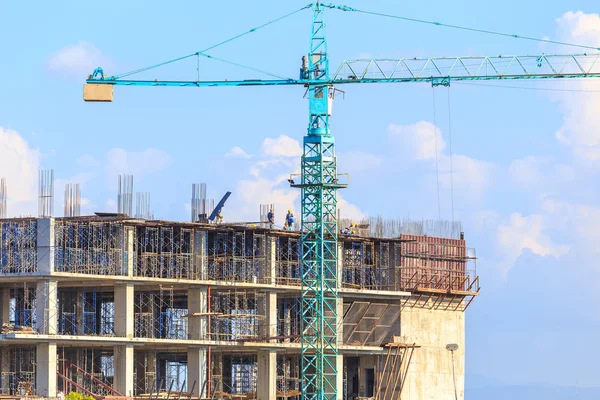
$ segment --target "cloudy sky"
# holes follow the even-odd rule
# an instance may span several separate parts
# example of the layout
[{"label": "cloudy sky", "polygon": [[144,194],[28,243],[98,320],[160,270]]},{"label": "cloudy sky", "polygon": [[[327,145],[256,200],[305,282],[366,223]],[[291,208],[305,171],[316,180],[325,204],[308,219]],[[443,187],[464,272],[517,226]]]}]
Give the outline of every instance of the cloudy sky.
[{"label": "cloudy sky", "polygon": [[[342,215],[353,218],[371,214],[393,217],[458,219],[463,222],[468,245],[476,248],[483,291],[467,313],[467,373],[513,384],[550,383],[571,386],[600,386],[596,365],[600,350],[594,343],[600,328],[600,269],[597,262],[600,251],[600,83],[591,80],[455,84],[450,88],[432,88],[426,84],[351,85],[335,104],[331,130],[336,136],[340,172],[351,173],[351,186],[339,195]],[[57,179],[55,208],[61,215],[64,183],[81,183],[84,212],[116,210],[117,174],[126,173],[135,175],[135,191],[150,191],[156,217],[188,221],[191,183],[206,182],[209,196],[218,199],[228,190],[234,192],[224,211],[226,221],[257,220],[260,203],[275,203],[279,218],[287,208],[299,209],[299,193],[287,187],[288,175],[299,172],[300,143],[307,124],[307,104],[302,88],[116,88],[114,104],[83,103],[82,84],[95,67],[102,66],[107,74],[121,73],[181,56],[209,46],[305,5],[297,0],[285,2],[234,2],[226,8],[217,2],[192,5],[182,2],[105,1],[99,7],[82,2],[40,3],[35,7],[19,2],[0,2],[0,177],[7,178],[9,215],[37,214],[37,169],[54,169]],[[346,58],[571,53],[579,49],[485,35],[331,10],[327,15],[330,53],[333,68]],[[405,16],[600,47],[600,18],[595,0],[548,1],[541,7],[534,2],[507,0],[500,6],[467,0],[439,4],[353,1],[349,6]],[[284,76],[297,77],[301,56],[307,52],[311,13],[306,12],[215,49],[212,55]],[[267,78],[257,72],[210,60],[190,61],[147,72],[144,77],[157,79],[234,79]]]}]

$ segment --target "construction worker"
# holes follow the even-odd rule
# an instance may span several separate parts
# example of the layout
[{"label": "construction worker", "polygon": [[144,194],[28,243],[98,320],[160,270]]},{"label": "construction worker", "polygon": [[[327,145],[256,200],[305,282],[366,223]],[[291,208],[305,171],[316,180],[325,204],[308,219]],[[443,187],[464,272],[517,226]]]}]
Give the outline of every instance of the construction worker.
[{"label": "construction worker", "polygon": [[223,221],[223,217],[221,211],[221,209],[219,209],[218,213],[217,211],[216,220],[216,224],[221,224]]},{"label": "construction worker", "polygon": [[275,225],[274,214],[273,209],[271,208],[267,216],[268,217],[268,221],[270,226],[270,229],[273,229],[274,223]]},{"label": "construction worker", "polygon": [[285,224],[284,228],[287,230],[292,230],[295,219],[294,221],[294,216],[291,210],[288,210],[288,212],[285,219]]},{"label": "construction worker", "polygon": [[350,225],[350,230],[352,235],[355,235],[356,233],[356,229],[358,228],[356,224],[352,222]]},{"label": "construction worker", "polygon": [[350,229],[346,227],[347,228],[342,228],[340,231],[341,234],[347,235],[351,234],[351,230]]}]

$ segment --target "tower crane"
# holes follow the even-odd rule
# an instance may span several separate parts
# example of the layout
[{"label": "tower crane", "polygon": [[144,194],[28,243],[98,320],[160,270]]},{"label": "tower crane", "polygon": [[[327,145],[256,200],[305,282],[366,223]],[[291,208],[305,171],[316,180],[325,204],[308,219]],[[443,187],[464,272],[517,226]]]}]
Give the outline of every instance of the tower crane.
[{"label": "tower crane", "polygon": [[[507,80],[573,78],[600,78],[600,48],[580,46],[588,52],[576,54],[544,54],[516,56],[484,56],[417,58],[355,59],[344,60],[336,70],[330,70],[323,14],[326,9],[382,15],[340,5],[326,4],[317,1],[288,14],[201,51],[145,68],[120,75],[106,76],[102,68],[96,68],[86,81],[84,88],[84,101],[113,101],[113,86],[219,87],[224,86],[303,86],[307,89],[309,109],[307,134],[303,137],[303,154],[301,160],[301,175],[298,183],[290,177],[291,186],[301,189],[302,294],[301,305],[302,330],[301,335],[301,390],[303,399],[338,399],[340,365],[338,355],[338,288],[340,284],[337,267],[337,242],[336,191],[347,186],[338,174],[334,138],[330,131],[330,117],[336,86],[345,84],[425,82],[435,86],[448,86],[455,81]],[[199,78],[191,81],[161,80],[131,80],[129,76],[188,58],[215,58],[207,52],[214,48],[304,10],[312,10],[312,27],[308,54],[302,57],[299,78],[206,81]],[[502,35],[520,38],[515,35]]]}]

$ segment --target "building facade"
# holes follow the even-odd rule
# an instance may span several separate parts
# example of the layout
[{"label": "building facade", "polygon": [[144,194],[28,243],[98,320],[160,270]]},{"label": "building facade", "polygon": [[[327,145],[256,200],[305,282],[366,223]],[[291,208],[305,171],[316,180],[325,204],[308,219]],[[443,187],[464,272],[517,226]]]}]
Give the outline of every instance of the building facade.
[{"label": "building facade", "polygon": [[[2,333],[0,340],[0,388],[5,395],[35,394],[54,398],[58,391],[77,391],[91,395],[140,396],[160,390],[200,398],[217,398],[234,394],[258,399],[299,398],[301,388],[300,347],[301,324],[300,307],[301,250],[298,232],[271,230],[258,226],[228,226],[133,219],[120,216],[0,219],[0,274]],[[393,399],[401,393],[404,399],[434,399],[464,397],[465,311],[479,291],[474,255],[462,238],[443,238],[403,234],[393,238],[340,235],[338,247],[338,399],[370,398]]]}]

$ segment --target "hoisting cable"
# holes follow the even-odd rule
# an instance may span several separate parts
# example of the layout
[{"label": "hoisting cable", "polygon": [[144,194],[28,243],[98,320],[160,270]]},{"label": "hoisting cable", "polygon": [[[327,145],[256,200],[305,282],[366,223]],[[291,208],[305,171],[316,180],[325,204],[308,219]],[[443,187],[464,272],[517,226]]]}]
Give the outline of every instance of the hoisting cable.
[{"label": "hoisting cable", "polygon": [[448,106],[448,120],[449,142],[449,146],[450,168],[450,177],[451,199],[451,208],[452,222],[456,221],[455,220],[454,213],[454,203],[453,180],[453,163],[452,140],[452,133],[451,114],[450,87],[447,87],[448,101],[447,100]]},{"label": "hoisting cable", "polygon": [[441,213],[440,196],[439,173],[438,151],[437,140],[437,133],[436,110],[435,91],[435,87],[432,86],[433,110],[433,117],[434,121],[433,128],[434,140],[434,144],[436,167],[436,177],[437,191],[438,213],[438,218],[441,222]]},{"label": "hoisting cable", "polygon": [[574,47],[596,50],[600,50],[600,47],[591,46],[571,43],[533,37],[488,30],[468,27],[457,25],[447,24],[439,22],[425,20],[382,13],[356,9],[344,10],[347,11],[353,11],[364,14],[389,18],[401,20],[418,23],[427,24],[449,28],[487,34],[514,38],[546,43]]},{"label": "hoisting cable", "polygon": [[147,67],[131,71],[119,75],[115,75],[111,78],[118,79],[152,69],[189,58],[202,55],[207,56],[203,53],[254,32],[260,29],[294,15],[302,11],[311,7],[313,5],[309,4],[308,5],[270,21],[244,32],[199,51],[195,52],[191,54],[157,64]]}]

